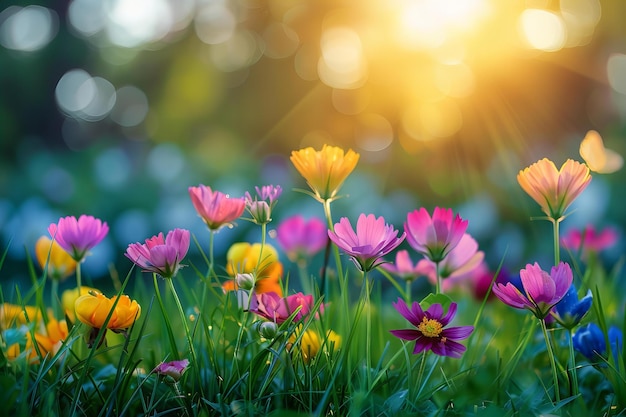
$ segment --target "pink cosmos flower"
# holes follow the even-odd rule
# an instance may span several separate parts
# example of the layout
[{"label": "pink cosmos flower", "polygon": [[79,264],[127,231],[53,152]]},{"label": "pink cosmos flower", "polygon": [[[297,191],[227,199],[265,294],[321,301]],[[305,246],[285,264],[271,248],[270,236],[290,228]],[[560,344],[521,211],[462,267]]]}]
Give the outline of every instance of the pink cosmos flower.
[{"label": "pink cosmos flower", "polygon": [[187,253],[190,243],[190,234],[188,230],[182,229],[174,229],[164,238],[162,233],[145,240],[145,244],[137,243],[129,244],[125,256],[146,272],[151,272],[159,274],[164,278],[171,278],[175,276],[181,266],[180,263]]},{"label": "pink cosmos flower", "polygon": [[[478,250],[478,244],[474,238],[465,232],[462,237],[457,246],[449,252],[447,256],[439,263],[439,275],[447,280],[443,283],[462,280],[470,276],[481,264],[484,259],[484,252]],[[431,282],[435,283],[437,279],[436,272],[436,264],[428,259],[423,259],[418,264],[419,269],[425,272]]]},{"label": "pink cosmos flower", "polygon": [[245,200],[242,198],[231,198],[227,195],[218,191],[212,191],[210,187],[203,185],[196,187],[189,187],[189,194],[195,209],[211,231],[216,231],[227,225],[231,225],[233,221],[239,218],[243,213],[245,209]]},{"label": "pink cosmos flower", "polygon": [[550,274],[540,268],[539,263],[534,263],[533,265],[527,264],[525,269],[520,270],[521,289],[517,287],[511,282],[505,284],[499,283],[495,284],[492,290],[495,295],[504,303],[515,308],[522,309],[529,309],[540,319],[546,318],[553,306],[557,304],[566,294],[572,283],[573,277],[570,266],[566,263],[560,262],[558,266],[552,268]]},{"label": "pink cosmos flower", "polygon": [[412,354],[417,354],[429,350],[438,355],[456,358],[460,358],[466,347],[456,341],[469,337],[473,330],[473,326],[462,326],[445,328],[455,316],[457,309],[457,303],[450,304],[447,314],[443,317],[443,308],[441,304],[432,304],[425,312],[418,302],[414,302],[410,310],[403,300],[399,298],[397,302],[393,304],[397,311],[413,325],[416,329],[393,330],[389,331],[395,336],[404,340],[415,340],[415,346]]},{"label": "pink cosmos flower", "polygon": [[384,263],[380,266],[388,272],[397,276],[406,281],[411,281],[419,277],[428,275],[430,268],[429,264],[424,265],[421,261],[414,265],[407,250],[401,250],[396,253],[395,263]]},{"label": "pink cosmos flower", "polygon": [[335,224],[334,231],[329,230],[328,235],[333,242],[342,250],[350,256],[360,270],[366,272],[378,266],[383,262],[381,258],[389,253],[397,247],[404,239],[407,233],[403,233],[400,237],[397,237],[398,231],[394,229],[392,225],[386,224],[382,216],[377,218],[372,214],[369,215],[361,214],[358,219],[355,233],[349,221],[346,217],[341,218],[339,223]]},{"label": "pink cosmos flower", "polygon": [[457,245],[463,236],[467,228],[468,222],[462,219],[458,214],[453,219],[453,211],[450,209],[435,207],[432,218],[425,208],[421,208],[412,212],[407,215],[407,220],[404,224],[408,242],[413,249],[427,257],[433,262],[438,263],[442,261]]},{"label": "pink cosmos flower", "polygon": [[328,240],[327,227],[323,220],[314,217],[306,221],[302,215],[295,215],[280,223],[276,230],[278,242],[289,258],[292,262],[296,262],[300,260],[304,260],[314,255],[324,248]]},{"label": "pink cosmos flower", "polygon": [[160,375],[168,376],[172,378],[176,381],[178,381],[189,366],[189,359],[183,359],[183,360],[167,362],[160,363],[156,368],[155,366],[154,372]]},{"label": "pink cosmos flower", "polygon": [[587,225],[583,231],[575,229],[570,230],[561,240],[562,245],[566,248],[574,252],[580,250],[598,252],[614,245],[618,238],[616,230],[612,228],[608,227],[597,233],[593,226]]},{"label": "pink cosmos flower", "polygon": [[77,219],[73,216],[64,217],[59,219],[58,224],[53,223],[49,225],[48,230],[52,238],[77,262],[81,262],[87,255],[89,250],[102,241],[107,234],[109,230],[107,223],[88,215],[82,215]]},{"label": "pink cosmos flower", "polygon": [[259,316],[276,323],[281,324],[285,321],[300,307],[293,319],[296,322],[301,320],[309,314],[314,305],[313,295],[305,295],[300,292],[283,298],[273,291],[260,294],[254,293],[251,298],[249,311],[253,312]]}]

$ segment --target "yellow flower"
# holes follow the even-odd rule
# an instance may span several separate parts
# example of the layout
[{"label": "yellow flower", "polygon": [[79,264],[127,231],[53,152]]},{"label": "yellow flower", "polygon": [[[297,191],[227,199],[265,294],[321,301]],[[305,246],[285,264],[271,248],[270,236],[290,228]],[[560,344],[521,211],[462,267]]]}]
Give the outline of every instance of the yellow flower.
[{"label": "yellow flower", "polygon": [[591,180],[590,170],[586,165],[570,159],[565,162],[559,171],[551,160],[545,158],[520,171],[517,177],[519,183],[523,190],[527,193],[540,205],[543,212],[556,221],[561,219],[565,211],[578,195],[584,190]]},{"label": "yellow flower", "polygon": [[290,158],[293,164],[300,174],[304,177],[308,184],[315,194],[316,198],[321,201],[331,200],[335,197],[339,189],[347,177],[354,169],[359,159],[359,154],[350,149],[344,155],[344,150],[338,147],[324,145],[321,151],[315,151],[311,146],[297,151],[293,151]]},{"label": "yellow flower", "polygon": [[81,286],[79,291],[79,288],[69,289],[64,291],[61,296],[61,301],[65,315],[74,323],[76,318],[75,309],[75,303],[78,297],[81,295],[89,294],[91,292],[99,292],[97,289],[86,286]]},{"label": "yellow flower", "polygon": [[[317,331],[308,328],[303,334],[299,342],[300,353],[304,363],[309,364],[312,359],[316,357],[323,343],[325,351],[333,351],[339,349],[341,341],[341,337],[330,329],[327,333],[326,342],[321,341]],[[290,337],[288,345],[288,349],[291,349],[298,337],[300,331],[296,330]]]},{"label": "yellow flower", "polygon": [[48,275],[52,279],[61,281],[73,274],[76,268],[76,261],[56,242],[45,236],[41,236],[37,241],[35,245],[35,254],[42,271],[47,267]]},{"label": "yellow flower", "polygon": [[34,333],[34,338],[37,344],[37,349],[33,344],[33,337],[28,329],[24,326],[18,330],[22,336],[22,341],[7,347],[5,354],[10,360],[16,360],[20,355],[22,346],[24,349],[24,354],[28,359],[30,363],[37,363],[39,358],[45,356],[49,353],[53,355],[57,353],[62,341],[68,336],[68,328],[65,320],[59,321],[51,317],[48,324],[39,331]]},{"label": "yellow flower", "polygon": [[38,321],[41,317],[40,310],[33,306],[22,306],[6,303],[0,304],[0,328],[6,329],[15,325],[19,325]]},{"label": "yellow flower", "polygon": [[[256,293],[275,292],[282,297],[282,290],[279,283],[283,273],[283,266],[278,257],[278,253],[274,247],[269,244],[263,246],[259,243],[252,244],[245,242],[232,244],[227,253],[227,261],[226,270],[228,274],[234,277],[237,273],[241,274],[252,273],[256,273],[255,285],[254,289]],[[229,280],[222,286],[225,291],[237,289],[234,280]]]},{"label": "yellow flower", "polygon": [[622,156],[613,150],[604,147],[604,144],[602,138],[598,132],[590,129],[579,146],[579,153],[584,160],[591,171],[599,173],[612,173],[622,168],[624,161]]},{"label": "yellow flower", "polygon": [[[110,299],[98,292],[93,292],[85,295],[82,295],[76,299],[75,306],[76,317],[82,322],[94,328],[98,329],[103,327],[106,319],[113,307],[117,296],[114,296]],[[131,300],[127,295],[122,295],[119,300],[106,326],[109,330],[124,330],[130,327],[140,315],[141,307],[135,300]]]}]

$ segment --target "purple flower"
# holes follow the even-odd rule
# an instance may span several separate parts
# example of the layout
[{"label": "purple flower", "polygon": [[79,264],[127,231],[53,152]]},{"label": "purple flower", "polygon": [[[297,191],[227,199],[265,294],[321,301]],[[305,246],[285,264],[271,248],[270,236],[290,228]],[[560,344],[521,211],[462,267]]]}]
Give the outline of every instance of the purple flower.
[{"label": "purple flower", "polygon": [[386,224],[383,217],[376,218],[373,214],[367,215],[361,214],[358,219],[355,233],[349,221],[346,217],[341,218],[339,223],[335,224],[334,231],[328,231],[328,235],[333,242],[342,250],[350,256],[360,270],[366,272],[376,267],[382,263],[381,258],[389,253],[397,247],[404,239],[406,234],[404,232],[399,238],[397,237],[398,231],[390,225]]},{"label": "purple flower", "polygon": [[274,292],[269,292],[260,294],[254,293],[250,301],[250,306],[249,310],[257,315],[275,323],[280,324],[287,320],[294,312],[299,309],[293,319],[294,321],[298,321],[306,317],[310,312],[314,305],[313,295],[305,295],[300,292],[283,298]]},{"label": "purple flower", "polygon": [[502,301],[510,306],[520,309],[530,309],[539,319],[544,319],[554,305],[558,303],[564,297],[572,283],[573,277],[571,269],[568,264],[562,262],[557,266],[552,268],[550,274],[540,268],[538,262],[532,265],[527,264],[525,269],[520,270],[521,289],[517,287],[511,282],[505,284],[499,283],[495,284],[493,288],[493,293]]},{"label": "purple flower", "polygon": [[328,240],[327,227],[324,221],[318,218],[312,218],[307,221],[300,215],[295,215],[281,222],[276,230],[278,242],[289,258],[292,262],[296,262],[300,260],[304,260],[314,255],[324,248]]},{"label": "purple flower", "polygon": [[260,225],[270,223],[272,211],[279,197],[282,193],[282,189],[280,186],[266,185],[261,187],[256,186],[255,188],[257,195],[253,198],[249,192],[245,192],[245,204],[254,222]]},{"label": "purple flower", "polygon": [[171,278],[175,276],[181,266],[180,263],[187,253],[190,243],[190,234],[188,230],[182,229],[174,229],[168,233],[164,240],[163,233],[145,240],[145,244],[137,243],[129,244],[125,254],[129,259],[146,272],[151,272],[159,274],[164,278]]},{"label": "purple flower", "polygon": [[172,378],[176,381],[178,381],[186,370],[189,365],[189,360],[185,359],[177,361],[164,362],[155,367],[154,372],[160,375],[168,376]]},{"label": "purple flower", "polygon": [[203,185],[196,187],[189,187],[188,191],[193,205],[199,215],[207,225],[210,230],[215,231],[226,225],[231,225],[233,221],[240,217],[245,209],[245,202],[243,198],[230,198],[229,196],[218,191],[212,191],[210,187]]},{"label": "purple flower", "polygon": [[457,246],[467,229],[468,221],[462,219],[458,214],[454,218],[452,209],[447,209],[435,207],[432,218],[425,208],[421,208],[408,214],[404,226],[407,236],[407,240],[411,247],[420,253],[429,258],[432,262],[439,263]]},{"label": "purple flower", "polygon": [[77,262],[81,262],[87,255],[89,250],[102,241],[107,234],[109,230],[107,223],[88,215],[82,215],[77,219],[73,216],[64,217],[59,219],[58,224],[53,223],[49,225],[48,230],[52,238]]},{"label": "purple flower", "polygon": [[450,304],[447,314],[443,317],[443,308],[441,304],[433,304],[424,312],[418,302],[413,302],[411,310],[399,297],[397,302],[393,304],[397,311],[413,325],[416,329],[393,330],[389,331],[395,336],[401,339],[410,341],[415,340],[415,346],[413,352],[415,354],[430,350],[437,355],[459,358],[466,349],[466,347],[456,341],[469,337],[473,330],[473,326],[462,326],[445,328],[455,316],[457,309],[457,303]]}]

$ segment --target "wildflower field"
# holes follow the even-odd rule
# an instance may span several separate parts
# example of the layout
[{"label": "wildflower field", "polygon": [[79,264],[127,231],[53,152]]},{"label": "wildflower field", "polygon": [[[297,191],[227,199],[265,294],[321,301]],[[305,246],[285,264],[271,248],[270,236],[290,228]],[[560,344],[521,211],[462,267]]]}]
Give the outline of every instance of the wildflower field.
[{"label": "wildflower field", "polygon": [[[279,185],[259,185],[243,196],[229,196],[206,185],[188,186],[190,201],[198,215],[198,231],[175,228],[127,245],[128,271],[109,293],[85,285],[80,268],[90,262],[91,252],[110,231],[106,221],[86,214],[62,217],[37,240],[34,259],[27,261],[33,285],[25,294],[2,286],[2,367],[0,379],[4,411],[13,416],[96,415],[298,415],[307,416],[564,415],[623,415],[626,408],[626,378],[624,347],[624,305],[612,272],[605,270],[597,254],[616,242],[615,231],[590,228],[560,236],[560,225],[567,221],[568,207],[583,192],[595,173],[614,169],[603,164],[609,151],[592,131],[580,144],[585,163],[569,159],[559,168],[546,158],[520,170],[517,179],[523,190],[537,203],[537,214],[551,226],[555,262],[543,266],[531,258],[520,270],[489,269],[475,239],[467,233],[468,221],[448,207],[415,208],[401,225],[388,224],[381,215],[363,213],[355,219],[332,217],[333,203],[343,196],[342,184],[359,163],[359,153],[332,146],[296,150],[290,158],[296,171],[304,178],[300,196],[318,207],[319,216],[306,219],[299,214],[277,221],[272,216],[286,190]],[[259,229],[259,241],[233,243],[223,260],[213,256],[214,236],[232,232],[238,223],[250,221]],[[185,262],[190,245],[199,244],[193,233],[209,233],[209,246],[201,248],[204,263]],[[416,296],[412,285],[415,280],[428,280],[429,294]],[[323,259],[322,268],[310,271],[310,260],[319,254]],[[284,263],[297,264],[297,276],[284,274]],[[59,282],[69,280],[77,286],[59,293]]]}]

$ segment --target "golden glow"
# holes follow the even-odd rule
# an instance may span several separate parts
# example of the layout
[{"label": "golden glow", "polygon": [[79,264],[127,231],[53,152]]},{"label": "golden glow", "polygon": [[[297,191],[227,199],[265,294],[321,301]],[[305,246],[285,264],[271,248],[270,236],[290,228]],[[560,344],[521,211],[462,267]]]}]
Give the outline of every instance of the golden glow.
[{"label": "golden glow", "polygon": [[334,27],[326,30],[323,34],[320,42],[321,50],[321,56],[318,63],[318,74],[321,80],[326,84],[332,87],[346,89],[359,87],[363,84],[367,76],[366,63],[363,56],[362,45],[361,39],[356,31],[346,27]]},{"label": "golden glow", "polygon": [[520,29],[525,39],[528,43],[530,47],[545,51],[556,51],[560,49],[565,45],[566,35],[565,26],[561,17],[557,14],[545,10],[535,9],[529,9],[524,11],[520,17]]}]

